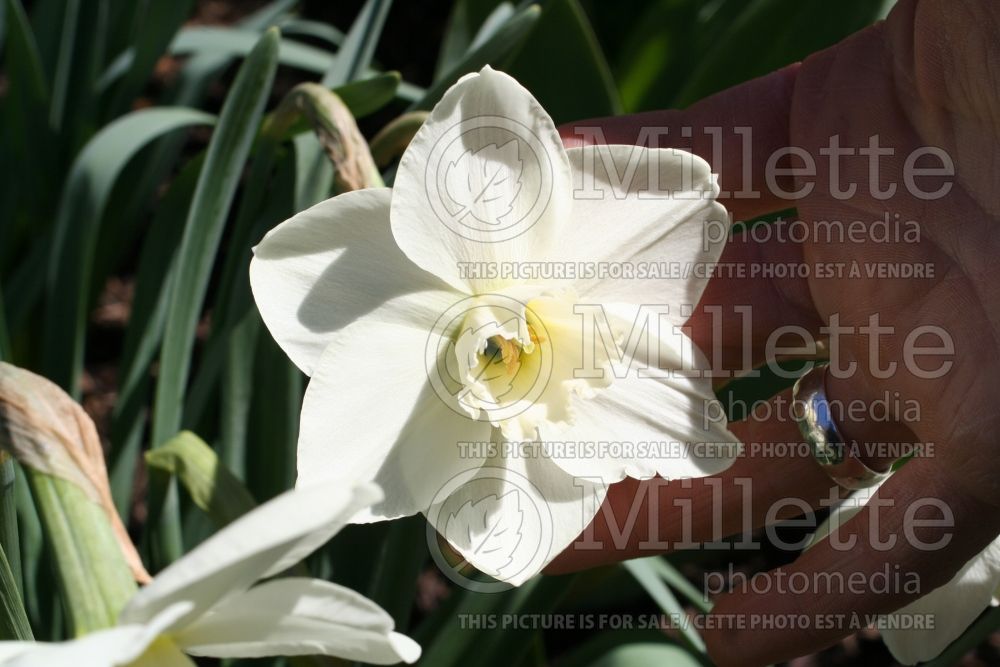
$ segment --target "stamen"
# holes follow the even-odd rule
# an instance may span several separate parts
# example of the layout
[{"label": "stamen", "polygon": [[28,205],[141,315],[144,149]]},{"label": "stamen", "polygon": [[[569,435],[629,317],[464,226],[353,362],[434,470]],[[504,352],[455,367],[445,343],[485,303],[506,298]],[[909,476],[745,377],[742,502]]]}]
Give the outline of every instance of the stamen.
[{"label": "stamen", "polygon": [[501,336],[494,336],[488,339],[487,352],[494,360],[498,351],[506,369],[507,374],[512,376],[515,375],[519,367],[520,347],[517,343]]}]

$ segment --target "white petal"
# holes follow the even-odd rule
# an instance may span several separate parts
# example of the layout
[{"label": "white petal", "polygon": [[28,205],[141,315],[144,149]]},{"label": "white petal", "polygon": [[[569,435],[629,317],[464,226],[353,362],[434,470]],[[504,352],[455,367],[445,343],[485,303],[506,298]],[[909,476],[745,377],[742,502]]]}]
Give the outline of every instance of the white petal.
[{"label": "white petal", "polygon": [[399,245],[413,262],[438,276],[456,288],[472,293],[485,293],[510,284],[501,278],[463,276],[460,263],[520,261],[546,258],[547,249],[562,242],[570,206],[571,184],[567,156],[552,120],[528,91],[509,76],[486,67],[479,73],[466,76],[447,91],[409,145],[400,162],[393,190],[391,210],[392,231]]},{"label": "white petal", "polygon": [[182,651],[172,639],[162,637],[156,641],[136,660],[128,664],[128,667],[197,667],[195,663],[186,655]]},{"label": "white petal", "polygon": [[[717,474],[731,466],[741,449],[738,438],[728,430],[724,412],[712,389],[711,379],[700,372],[709,368],[708,360],[684,333],[662,324],[659,330],[643,324],[645,315],[639,316],[636,308],[619,304],[606,304],[603,311],[613,329],[621,338],[622,361],[603,371],[612,378],[609,385],[588,394],[573,394],[570,406],[570,425],[566,428],[543,429],[540,435],[547,452],[559,466],[572,475],[600,479],[608,485],[628,476],[643,479],[658,475],[666,479],[696,478]],[[588,339],[588,345],[602,345],[601,341]]]},{"label": "white petal", "polygon": [[344,484],[296,488],[273,499],[224,528],[160,573],[133,597],[120,615],[120,623],[145,622],[170,606],[182,602],[190,603],[192,609],[173,623],[172,628],[182,627],[226,596],[245,590],[261,578],[277,574],[300,560],[331,537],[359,509],[380,499],[381,495],[375,485],[365,484],[355,487]]},{"label": "white petal", "polygon": [[324,655],[377,664],[392,664],[402,661],[413,662],[420,656],[420,647],[410,639],[393,632],[393,619],[376,604],[355,592],[328,582],[313,579],[289,578],[268,582],[227,600],[177,635],[176,640],[191,655],[227,658],[250,658],[271,656]]},{"label": "white petal", "polygon": [[[190,603],[181,601],[167,606],[151,617],[148,622],[128,624],[94,632],[77,639],[60,643],[0,642],[0,665],[7,667],[111,667],[140,665],[148,650],[159,646],[170,652],[170,641],[160,635],[191,609]],[[172,667],[169,662],[155,663],[164,667]]]},{"label": "white petal", "polygon": [[862,510],[867,503],[878,491],[885,482],[885,480],[867,488],[856,491],[832,508],[828,517],[817,529],[811,537],[806,549],[811,548],[845,524]]},{"label": "white petal", "polygon": [[893,656],[900,662],[910,665],[929,660],[939,655],[949,644],[960,636],[991,603],[995,591],[1000,583],[1000,542],[995,542],[979,555],[967,563],[950,581],[890,616],[927,617],[933,619],[933,629],[895,629],[888,627],[881,630],[882,637]]},{"label": "white petal", "polygon": [[0,665],[6,665],[11,658],[24,654],[40,647],[37,642],[29,641],[2,641],[0,644]]},{"label": "white petal", "polygon": [[412,514],[425,510],[439,487],[455,473],[482,463],[482,458],[463,459],[459,442],[489,440],[490,424],[474,421],[464,415],[456,402],[448,406],[429,383],[426,357],[431,332],[402,325],[359,320],[338,333],[324,354],[310,382],[304,400],[298,447],[298,484],[310,485],[330,480],[374,479],[385,491],[385,500],[355,516],[354,521],[378,520]]},{"label": "white petal", "polygon": [[[322,202],[286,221],[269,232],[255,249],[250,268],[251,287],[263,320],[278,343],[298,367],[310,375],[333,333],[355,319],[364,316],[387,322],[423,320],[429,316],[425,309],[449,290],[445,284],[409,261],[395,243],[389,225],[389,188],[353,191]],[[429,325],[441,309],[432,308]]]},{"label": "white petal", "polygon": [[[720,190],[708,164],[697,156],[675,149],[648,149],[634,146],[604,145],[568,149],[573,176],[573,205],[570,228],[564,233],[556,258],[590,263],[605,263],[633,273],[599,275],[574,281],[583,301],[670,304],[672,320],[679,324],[685,321],[680,306],[697,304],[709,279],[705,269],[719,261],[730,227],[728,213],[715,199]],[[661,272],[645,278],[640,272],[655,269]]]},{"label": "white petal", "polygon": [[575,479],[545,457],[498,457],[489,459],[476,473],[457,480],[455,488],[448,497],[431,508],[427,518],[461,556],[482,572],[513,585],[519,585],[538,573],[582,533],[596,515],[606,495],[607,485],[582,478]]},{"label": "white petal", "polygon": [[75,640],[58,643],[4,642],[5,646],[0,651],[0,656],[6,657],[1,664],[5,667],[116,667],[130,663],[138,657],[155,638],[143,625],[128,625],[95,632]]}]

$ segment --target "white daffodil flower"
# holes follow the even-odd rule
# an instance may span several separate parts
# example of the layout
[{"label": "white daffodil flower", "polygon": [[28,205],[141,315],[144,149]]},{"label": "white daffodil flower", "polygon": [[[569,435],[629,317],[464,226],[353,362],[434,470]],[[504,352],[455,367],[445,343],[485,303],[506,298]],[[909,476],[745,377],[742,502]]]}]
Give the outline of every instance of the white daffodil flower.
[{"label": "white daffodil flower", "polygon": [[[1000,594],[1000,538],[962,567],[949,582],[931,591],[885,618],[880,618],[878,625],[883,640],[896,660],[903,664],[912,665],[931,660],[939,655],[955,640],[991,605],[995,605]],[[829,518],[817,530],[807,547],[812,547],[855,516],[878,491],[882,484],[854,493],[832,510]],[[908,617],[933,619],[933,628],[910,628],[902,620]]]},{"label": "white daffodil flower", "polygon": [[373,483],[356,487],[300,487],[279,496],[230,524],[160,573],[132,598],[120,615],[118,626],[63,643],[0,642],[0,666],[9,667],[194,667],[187,655],[226,658],[250,658],[270,656],[327,655],[379,664],[416,661],[421,648],[409,638],[393,631],[393,619],[373,602],[348,589],[322,580],[303,578],[278,578],[253,586],[257,581],[279,574],[326,542],[361,508],[379,500],[382,494]]},{"label": "white daffodil flower", "polygon": [[375,479],[386,491],[386,499],[354,518],[358,521],[383,520],[423,512],[461,555],[479,569],[514,585],[527,580],[574,540],[597,514],[608,485],[627,476],[681,478],[708,476],[726,469],[739,452],[706,377],[685,371],[706,368],[706,360],[680,329],[702,293],[729,229],[728,213],[715,200],[719,187],[706,162],[684,151],[616,146],[565,149],[550,116],[513,78],[488,68],[462,78],[442,97],[401,158],[393,187],[348,192],[310,208],[275,228],[257,246],[250,270],[253,293],[267,327],[292,360],[311,378],[304,404],[298,450],[298,483],[311,484],[334,478]]}]

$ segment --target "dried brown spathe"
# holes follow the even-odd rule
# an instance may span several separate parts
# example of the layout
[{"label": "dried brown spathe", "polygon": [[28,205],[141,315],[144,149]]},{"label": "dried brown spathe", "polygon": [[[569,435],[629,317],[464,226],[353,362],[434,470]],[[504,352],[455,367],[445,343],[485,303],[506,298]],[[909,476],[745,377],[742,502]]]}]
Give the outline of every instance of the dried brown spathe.
[{"label": "dried brown spathe", "polygon": [[113,504],[102,448],[94,423],[81,406],[58,386],[45,378],[7,363],[0,361],[0,448],[9,453],[22,465],[43,473],[64,479],[78,486],[105,511],[125,558],[137,581],[147,583],[150,578]]}]

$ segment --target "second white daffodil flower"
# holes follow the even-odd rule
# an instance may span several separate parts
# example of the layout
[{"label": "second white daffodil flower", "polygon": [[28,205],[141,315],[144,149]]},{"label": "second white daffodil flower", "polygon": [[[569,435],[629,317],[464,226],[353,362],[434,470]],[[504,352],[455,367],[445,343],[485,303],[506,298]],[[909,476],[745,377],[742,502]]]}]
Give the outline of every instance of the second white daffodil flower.
[{"label": "second white daffodil flower", "polygon": [[[930,591],[924,591],[921,597],[893,613],[880,618],[878,625],[883,640],[896,660],[905,665],[913,665],[936,658],[971,625],[986,608],[996,604],[1000,591],[1000,538],[969,561],[945,584]],[[854,493],[831,511],[830,515],[812,537],[807,549],[826,539],[858,514],[881,488],[882,484]]]},{"label": "second white daffodil flower", "polygon": [[298,451],[299,484],[336,479],[375,479],[386,491],[386,500],[355,518],[359,521],[383,520],[423,512],[468,562],[498,578],[517,585],[536,573],[577,537],[597,514],[609,484],[627,477],[689,478],[716,474],[729,466],[739,450],[717,408],[710,379],[697,373],[707,362],[680,328],[701,296],[728,233],[728,213],[716,202],[717,182],[706,162],[683,151],[622,146],[565,149],[552,120],[531,94],[510,77],[489,68],[461,79],[438,103],[401,158],[393,187],[349,192],[304,211],[271,231],[256,249],[250,272],[253,292],[266,325],[290,358],[312,378],[305,398]]},{"label": "second white daffodil flower", "polygon": [[0,665],[8,667],[194,667],[187,655],[226,658],[252,658],[270,656],[327,655],[376,664],[413,662],[420,656],[420,647],[409,638],[393,631],[393,619],[374,603],[351,590],[316,578],[278,578],[253,586],[257,581],[280,574],[326,542],[358,511],[383,496],[373,484],[352,487],[301,487],[275,498],[221,530],[159,574],[132,598],[120,615],[118,626],[63,643],[0,642]]}]

